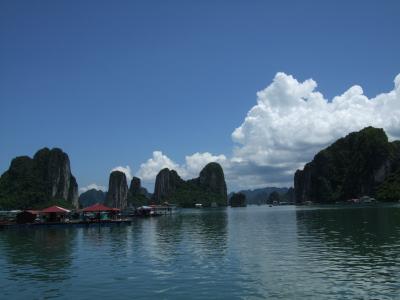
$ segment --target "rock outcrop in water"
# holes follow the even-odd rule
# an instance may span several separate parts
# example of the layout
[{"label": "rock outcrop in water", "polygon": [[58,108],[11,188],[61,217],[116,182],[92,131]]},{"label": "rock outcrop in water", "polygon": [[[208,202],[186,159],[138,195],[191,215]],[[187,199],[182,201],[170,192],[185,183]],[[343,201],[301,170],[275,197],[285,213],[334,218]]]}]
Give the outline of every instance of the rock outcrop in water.
[{"label": "rock outcrop in water", "polygon": [[0,207],[4,209],[12,209],[39,208],[53,204],[57,204],[72,207],[78,207],[78,186],[74,176],[71,173],[70,163],[68,155],[58,148],[49,149],[45,147],[36,153],[33,158],[26,156],[15,157],[12,161],[10,167],[0,178]]},{"label": "rock outcrop in water", "polygon": [[208,164],[201,170],[199,178],[195,180],[200,188],[208,192],[213,193],[220,196],[225,198],[227,201],[227,188],[222,167],[217,163],[213,162]]},{"label": "rock outcrop in water", "polygon": [[156,203],[171,202],[183,207],[193,207],[196,203],[200,203],[204,206],[227,206],[227,189],[222,168],[218,163],[210,163],[204,167],[198,178],[193,179],[186,181],[180,178],[176,171],[167,169],[162,170],[157,174],[153,198]]},{"label": "rock outcrop in water", "polygon": [[130,184],[129,191],[132,194],[139,194],[141,191],[141,182],[140,178],[136,177],[133,177]]},{"label": "rock outcrop in water", "polygon": [[127,206],[128,189],[126,176],[124,172],[118,171],[112,171],[109,178],[109,182],[108,191],[106,197],[106,205],[114,208],[125,209]]},{"label": "rock outcrop in water", "polygon": [[233,193],[230,198],[229,201],[230,206],[233,207],[244,207],[247,205],[246,202],[246,198],[245,194],[241,193]]},{"label": "rock outcrop in water", "polygon": [[150,201],[151,196],[145,188],[141,186],[141,182],[140,178],[136,177],[133,177],[130,184],[128,195],[128,204],[137,207],[150,204],[149,203],[149,199]]},{"label": "rock outcrop in water", "polygon": [[178,189],[184,185],[184,179],[183,181],[175,170],[169,170],[168,168],[164,168],[157,174],[156,179],[154,191],[154,199],[157,203],[161,203],[168,200],[176,191]]},{"label": "rock outcrop in water", "polygon": [[360,131],[351,133],[345,137],[340,139],[327,148],[319,152],[310,163],[306,164],[303,170],[296,171],[294,179],[296,203],[302,203],[306,201],[311,201],[317,203],[330,203],[360,197],[364,195],[376,196],[380,186],[386,186],[389,190],[389,184],[384,182],[400,167],[400,142],[389,142],[385,132],[381,129],[371,127],[367,127]]},{"label": "rock outcrop in water", "polygon": [[106,193],[101,190],[93,189],[91,189],[83,193],[79,196],[79,203],[80,207],[84,208],[92,205],[98,203],[105,203]]}]

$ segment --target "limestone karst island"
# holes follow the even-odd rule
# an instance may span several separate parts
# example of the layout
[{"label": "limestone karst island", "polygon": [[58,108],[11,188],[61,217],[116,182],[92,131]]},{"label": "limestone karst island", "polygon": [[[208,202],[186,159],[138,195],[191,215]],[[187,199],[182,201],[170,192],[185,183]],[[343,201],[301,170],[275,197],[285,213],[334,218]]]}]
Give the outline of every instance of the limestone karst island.
[{"label": "limestone karst island", "polygon": [[[35,215],[33,224],[43,224],[50,215],[62,214],[63,218],[57,218],[65,221],[65,213],[72,214],[75,218],[67,218],[68,224],[81,223],[86,219],[85,208],[102,204],[106,209],[94,212],[119,212],[113,219],[147,215],[157,216],[162,212],[170,212],[176,208],[246,206],[246,191],[231,193],[228,198],[224,172],[220,164],[212,162],[204,166],[197,178],[183,180],[176,171],[165,168],[157,173],[153,194],[141,185],[141,179],[134,176],[128,184],[126,174],[120,171],[114,171],[109,174],[108,192],[92,189],[78,195],[78,186],[75,178],[71,172],[70,158],[60,148],[43,148],[34,154],[33,158],[26,156],[20,156],[13,159],[8,170],[0,177],[0,207],[4,210],[14,210],[16,220],[3,221],[3,226],[12,225],[14,221],[18,221],[18,214],[23,215],[30,212]],[[358,132],[354,132],[338,140],[315,155],[314,159],[305,165],[303,170],[297,170],[294,175],[294,188],[261,194],[256,204],[342,204],[357,203],[398,202],[400,198],[400,141],[389,142],[384,130],[371,127],[367,127]],[[46,213],[46,209],[54,207],[54,212]],[[56,207],[63,209],[59,213]]]}]

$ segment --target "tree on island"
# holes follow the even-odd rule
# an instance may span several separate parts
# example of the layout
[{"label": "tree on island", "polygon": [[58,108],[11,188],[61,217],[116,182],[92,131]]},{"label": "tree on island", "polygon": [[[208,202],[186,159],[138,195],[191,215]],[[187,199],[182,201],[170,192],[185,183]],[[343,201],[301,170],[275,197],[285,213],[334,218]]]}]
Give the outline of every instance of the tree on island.
[{"label": "tree on island", "polygon": [[267,204],[279,203],[281,199],[281,197],[279,193],[275,191],[273,192],[269,195],[269,196],[267,200]]},{"label": "tree on island", "polygon": [[246,205],[246,196],[242,193],[233,193],[233,194],[230,199],[229,203],[231,207],[245,207]]},{"label": "tree on island", "polygon": [[383,201],[399,201],[400,199],[400,170],[396,172],[388,176],[388,177],[379,188],[377,192],[377,196],[378,200]]}]

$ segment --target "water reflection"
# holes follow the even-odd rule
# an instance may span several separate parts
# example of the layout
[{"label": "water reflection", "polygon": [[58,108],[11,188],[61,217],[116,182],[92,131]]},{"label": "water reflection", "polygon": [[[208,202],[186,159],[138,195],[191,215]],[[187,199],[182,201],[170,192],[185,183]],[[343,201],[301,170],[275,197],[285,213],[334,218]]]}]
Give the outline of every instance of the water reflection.
[{"label": "water reflection", "polygon": [[189,211],[187,210],[183,213],[178,213],[174,215],[147,220],[147,222],[143,222],[143,232],[147,240],[144,242],[146,246],[146,251],[151,254],[154,258],[164,261],[179,259],[180,256],[191,255],[197,259],[204,258],[208,256],[219,257],[225,253],[227,242],[227,216],[225,210],[195,210]]},{"label": "water reflection", "polygon": [[[219,279],[228,284],[227,277],[220,275],[224,272],[222,264],[227,246],[227,217],[226,210],[185,210],[172,215],[142,220],[140,248],[136,262],[136,268],[142,269],[141,280],[154,283],[152,290],[140,290],[137,296],[147,298],[160,298],[183,299],[205,297],[210,294],[210,290],[214,290],[213,286],[218,285]],[[213,296],[223,295],[223,290],[216,288]],[[191,289],[196,286],[195,296]]]},{"label": "water reflection", "polygon": [[226,209],[213,209],[209,210],[195,210],[188,214],[183,215],[183,225],[185,229],[184,236],[185,242],[186,240],[185,246],[190,247],[193,254],[206,259],[211,257],[216,259],[220,259],[225,255],[227,246],[227,213]]},{"label": "water reflection", "polygon": [[251,206],[244,208],[235,208],[229,210],[229,242],[230,260],[229,264],[234,268],[238,269],[233,277],[232,283],[238,286],[231,290],[236,291],[240,291],[237,296],[246,295],[249,297],[261,299],[267,298],[282,299],[295,298],[301,296],[293,287],[292,275],[295,273],[295,269],[297,262],[297,258],[296,216],[294,207],[278,207],[270,208],[266,206]]},{"label": "water reflection", "polygon": [[[42,274],[38,279],[43,280],[51,280],[64,279],[67,274],[66,269],[70,266],[72,258],[72,246],[74,242],[75,234],[69,228],[61,229],[53,229],[48,228],[44,229],[8,230],[3,232],[0,236],[0,244],[5,257],[11,266],[10,269],[14,269],[18,276],[24,276],[24,274],[18,274],[18,270],[24,266],[35,267],[38,272]],[[51,276],[53,274],[56,276]]]},{"label": "water reflection", "polygon": [[382,207],[360,208],[300,209],[296,211],[296,217],[298,224],[298,236],[299,258],[306,260],[310,267],[309,272],[303,274],[302,279],[303,283],[316,281],[328,290],[332,290],[345,296],[351,295],[359,297],[373,297],[384,296],[391,297],[400,293],[400,287],[398,283],[400,272],[400,208],[383,206]]},{"label": "water reflection", "polygon": [[300,240],[309,239],[316,239],[322,242],[333,251],[340,249],[346,249],[350,255],[359,255],[372,257],[381,256],[392,258],[396,258],[400,253],[399,251],[386,251],[390,248],[397,247],[400,236],[400,209],[396,207],[381,207],[377,208],[365,208],[335,209],[337,208],[327,209],[297,210],[296,215],[298,226],[298,235]]},{"label": "water reflection", "polygon": [[0,232],[0,251],[2,254],[2,258],[0,262],[2,266],[2,273],[0,277],[0,282],[2,294],[6,297],[17,299],[16,295],[20,294],[21,298],[42,295],[42,297],[54,296],[59,295],[62,291],[59,285],[71,278],[71,265],[73,258],[73,249],[75,241],[75,235],[73,230],[66,228],[44,228],[42,229],[8,230]]}]

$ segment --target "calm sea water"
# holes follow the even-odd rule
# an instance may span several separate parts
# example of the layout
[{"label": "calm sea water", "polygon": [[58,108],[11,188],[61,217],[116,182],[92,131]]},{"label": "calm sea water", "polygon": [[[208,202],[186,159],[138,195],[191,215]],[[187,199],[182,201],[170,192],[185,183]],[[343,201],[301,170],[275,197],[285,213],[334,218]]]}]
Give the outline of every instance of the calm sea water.
[{"label": "calm sea water", "polygon": [[135,220],[131,226],[109,227],[21,229],[0,231],[0,299],[105,299],[317,299],[400,299],[400,205],[362,208],[338,207],[311,208],[252,206],[244,208],[209,210],[186,210],[171,216]]}]

